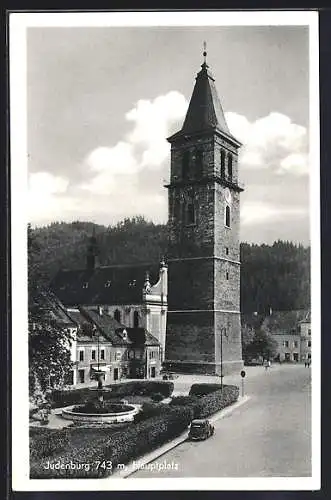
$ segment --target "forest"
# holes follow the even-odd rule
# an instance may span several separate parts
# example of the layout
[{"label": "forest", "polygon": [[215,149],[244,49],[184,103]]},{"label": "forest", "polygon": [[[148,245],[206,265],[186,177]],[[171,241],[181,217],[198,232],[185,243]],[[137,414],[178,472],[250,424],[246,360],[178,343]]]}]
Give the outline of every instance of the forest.
[{"label": "forest", "polygon": [[[60,269],[77,269],[85,267],[86,251],[88,240],[94,231],[97,238],[99,253],[99,264],[103,266],[115,264],[125,264],[143,262],[157,262],[167,254],[167,224],[154,224],[137,215],[137,217],[127,218],[115,225],[107,227],[89,222],[76,221],[71,223],[57,222],[43,227],[29,228],[29,236],[33,241],[33,245],[29,245],[29,258],[30,280],[32,272],[41,284],[47,284]],[[269,309],[280,310],[302,309],[310,307],[310,248],[279,240],[270,245],[261,245],[242,242],[240,247],[241,259],[241,309],[243,313],[258,312],[264,315]]]}]

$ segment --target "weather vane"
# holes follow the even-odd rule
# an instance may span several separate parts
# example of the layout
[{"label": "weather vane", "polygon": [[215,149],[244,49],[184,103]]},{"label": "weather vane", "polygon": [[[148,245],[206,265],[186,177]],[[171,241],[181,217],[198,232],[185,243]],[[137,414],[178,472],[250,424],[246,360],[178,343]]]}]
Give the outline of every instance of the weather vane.
[{"label": "weather vane", "polygon": [[206,59],[207,53],[206,51],[207,45],[205,40],[203,43],[203,50],[204,48],[203,54],[204,60],[204,64],[206,64]]}]

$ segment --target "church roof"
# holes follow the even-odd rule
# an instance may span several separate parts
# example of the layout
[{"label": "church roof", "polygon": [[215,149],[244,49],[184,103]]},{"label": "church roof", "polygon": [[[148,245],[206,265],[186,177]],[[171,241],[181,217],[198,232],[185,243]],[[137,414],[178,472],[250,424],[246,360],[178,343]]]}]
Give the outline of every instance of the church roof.
[{"label": "church roof", "polygon": [[126,328],[127,333],[129,339],[133,346],[145,345],[152,346],[157,346],[159,345],[159,341],[146,329],[141,327],[138,327],[134,328]]},{"label": "church roof", "polygon": [[125,329],[125,326],[118,322],[111,316],[108,314],[103,312],[101,316],[98,310],[89,310],[81,307],[80,309],[81,313],[93,323],[107,340],[109,341],[114,345],[120,346],[124,346],[129,343],[119,334]]},{"label": "church roof", "polygon": [[127,265],[118,265],[103,267],[97,267],[94,269],[70,270],[62,270],[57,273],[51,284],[52,290],[65,306],[84,305],[94,305],[105,304],[110,305],[141,304],[143,296],[142,292],[145,280],[146,272],[148,270],[150,279],[151,285],[155,284],[159,278],[159,263],[153,264],[148,264]]},{"label": "church roof", "polygon": [[217,91],[214,78],[205,61],[200,68],[202,68],[197,75],[195,85],[186,116],[181,130],[169,138],[169,142],[183,135],[187,135],[195,133],[204,132],[210,130],[216,130],[224,134],[229,138],[240,144],[231,134],[225,119],[224,113]]}]

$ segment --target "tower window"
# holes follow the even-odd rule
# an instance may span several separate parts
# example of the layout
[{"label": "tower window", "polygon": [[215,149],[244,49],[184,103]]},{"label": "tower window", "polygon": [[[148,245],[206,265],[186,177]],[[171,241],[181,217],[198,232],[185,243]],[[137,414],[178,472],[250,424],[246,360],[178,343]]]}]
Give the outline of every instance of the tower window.
[{"label": "tower window", "polygon": [[138,311],[134,311],[133,317],[134,323],[134,328],[140,327],[139,326],[139,315]]},{"label": "tower window", "polygon": [[199,179],[200,178],[203,176],[203,154],[201,150],[197,150],[196,153],[196,175]]},{"label": "tower window", "polygon": [[229,272],[226,272],[226,280],[229,280]]},{"label": "tower window", "polygon": [[121,314],[120,310],[116,309],[114,313],[114,319],[119,322],[121,321]]},{"label": "tower window", "polygon": [[232,159],[232,155],[230,152],[228,155],[228,178],[231,182],[232,180],[233,172],[232,165],[233,157]]},{"label": "tower window", "polygon": [[107,287],[107,288],[111,286],[111,281],[106,281],[105,283],[105,287]]},{"label": "tower window", "polygon": [[225,254],[228,255],[229,253],[229,248],[227,247],[225,247]]},{"label": "tower window", "polygon": [[220,155],[221,171],[221,178],[225,178],[225,151],[222,149],[221,148]]},{"label": "tower window", "polygon": [[231,222],[230,213],[230,207],[227,205],[226,204],[225,211],[225,226],[230,227]]},{"label": "tower window", "polygon": [[182,158],[182,177],[183,179],[187,179],[188,177],[190,153],[189,151],[185,151]]},{"label": "tower window", "polygon": [[193,201],[188,203],[186,208],[187,216],[187,224],[195,224],[195,210]]},{"label": "tower window", "polygon": [[88,282],[84,282],[86,283],[83,283],[83,288],[88,288]]}]

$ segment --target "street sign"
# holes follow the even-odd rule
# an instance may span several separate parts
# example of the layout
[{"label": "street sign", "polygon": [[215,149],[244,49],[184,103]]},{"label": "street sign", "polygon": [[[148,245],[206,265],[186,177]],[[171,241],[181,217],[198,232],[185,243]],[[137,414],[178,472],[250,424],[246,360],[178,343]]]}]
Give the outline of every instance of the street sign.
[{"label": "street sign", "polygon": [[242,397],[244,397],[244,378],[246,374],[246,373],[243,369],[240,373],[240,374],[242,378]]}]

